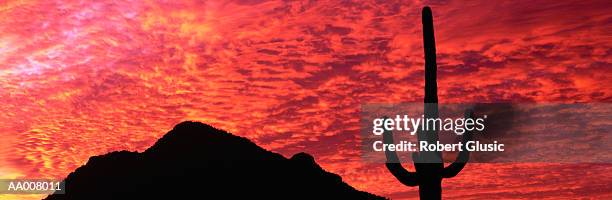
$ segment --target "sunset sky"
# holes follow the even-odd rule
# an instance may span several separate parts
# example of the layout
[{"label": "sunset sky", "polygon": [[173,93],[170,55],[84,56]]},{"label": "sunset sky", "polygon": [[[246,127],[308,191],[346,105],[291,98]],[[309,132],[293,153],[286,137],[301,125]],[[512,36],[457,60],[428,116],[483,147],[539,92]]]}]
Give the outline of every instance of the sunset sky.
[{"label": "sunset sky", "polygon": [[[179,122],[186,120],[200,121],[248,138],[264,148],[289,156],[299,152],[309,152],[324,169],[342,176],[343,180],[358,189],[393,198],[410,199],[418,198],[417,188],[403,186],[380,164],[366,164],[359,159],[359,110],[363,103],[421,102],[423,97],[423,56],[420,10],[427,4],[433,9],[438,58],[439,102],[495,102],[612,103],[612,3],[608,1],[358,1],[210,1],[136,0],[132,1],[28,0],[9,0],[0,2],[0,172],[0,178],[62,178],[86,162],[89,157],[117,150],[143,151]],[[612,198],[612,164],[566,164],[544,163],[482,164],[471,163],[457,177],[443,181],[443,197],[448,198],[544,198],[576,198],[584,196],[600,199]]]}]

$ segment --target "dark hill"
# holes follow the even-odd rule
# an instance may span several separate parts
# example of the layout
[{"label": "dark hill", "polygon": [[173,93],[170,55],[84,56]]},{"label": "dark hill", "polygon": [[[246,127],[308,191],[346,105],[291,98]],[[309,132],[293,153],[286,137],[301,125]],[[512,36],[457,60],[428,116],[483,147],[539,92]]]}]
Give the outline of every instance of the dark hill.
[{"label": "dark hill", "polygon": [[87,199],[242,199],[381,199],[384,198],[356,190],[342,181],[340,176],[325,171],[316,164],[312,156],[304,153],[299,153],[288,159],[278,154],[265,150],[248,140],[198,122],[182,122],[143,153],[123,151],[110,153],[105,155],[91,157],[86,165],[80,167],[66,178],[66,194],[49,195],[46,199],[53,200],[68,199],[72,200]]}]

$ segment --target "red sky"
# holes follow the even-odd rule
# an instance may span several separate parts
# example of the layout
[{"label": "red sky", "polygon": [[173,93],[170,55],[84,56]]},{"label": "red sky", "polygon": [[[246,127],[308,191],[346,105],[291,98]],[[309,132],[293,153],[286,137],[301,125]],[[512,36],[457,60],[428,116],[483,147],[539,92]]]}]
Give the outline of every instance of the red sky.
[{"label": "red sky", "polygon": [[[382,166],[360,162],[358,141],[360,104],[375,102],[420,102],[423,96],[423,61],[420,14],[421,6],[430,5],[434,13],[439,71],[439,96],[441,102],[612,102],[612,36],[612,5],[607,1],[391,1],[152,1],[47,1],[9,0],[0,3],[0,134],[0,178],[49,177],[62,178],[93,156],[116,150],[144,150],[181,120],[195,120],[207,123],[253,140],[259,145],[287,156],[303,151],[314,155],[322,167],[343,177],[344,181],[359,189],[395,198],[418,198],[417,189],[403,186]],[[471,163],[456,178],[444,180],[444,198],[576,198],[584,196],[602,199],[612,197],[612,164],[475,164]]]}]

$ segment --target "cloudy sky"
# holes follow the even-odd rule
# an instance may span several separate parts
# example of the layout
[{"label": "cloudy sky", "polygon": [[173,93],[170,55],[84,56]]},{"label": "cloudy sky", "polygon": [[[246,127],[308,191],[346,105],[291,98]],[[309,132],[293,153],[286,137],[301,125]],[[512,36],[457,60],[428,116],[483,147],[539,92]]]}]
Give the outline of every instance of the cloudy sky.
[{"label": "cloudy sky", "polygon": [[[57,0],[53,1],[7,0],[0,4],[0,178],[30,177],[62,178],[93,156],[116,150],[144,150],[180,121],[197,120],[248,138],[263,147],[289,156],[302,151],[313,154],[322,168],[342,176],[344,181],[359,189],[385,196],[410,199],[418,197],[417,189],[403,186],[381,165],[362,163],[359,156],[359,108],[364,103],[420,102],[423,97],[423,58],[420,10],[425,5],[431,6],[434,14],[439,70],[439,98],[441,102],[499,102],[612,103],[612,11],[609,1],[392,1],[172,1],[168,0],[98,1]],[[444,198],[526,197],[573,198],[584,196],[612,198],[612,164],[594,164],[514,163],[510,164],[468,164],[459,176],[444,181]]]}]

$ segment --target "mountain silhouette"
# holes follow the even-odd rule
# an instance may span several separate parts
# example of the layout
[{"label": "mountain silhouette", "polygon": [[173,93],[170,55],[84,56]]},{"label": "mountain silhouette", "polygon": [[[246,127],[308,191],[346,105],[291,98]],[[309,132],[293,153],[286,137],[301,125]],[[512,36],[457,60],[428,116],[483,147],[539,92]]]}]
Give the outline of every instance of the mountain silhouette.
[{"label": "mountain silhouette", "polygon": [[71,173],[65,180],[65,194],[54,194],[47,197],[48,200],[79,199],[244,199],[330,199],[334,198],[349,199],[385,199],[379,196],[357,190],[342,181],[340,176],[325,171],[316,163],[313,157],[305,153],[298,153],[288,159],[279,154],[267,151],[245,138],[233,135],[205,124],[190,121],[178,124],[151,147],[142,153],[124,151],[114,152],[104,155],[91,157],[88,162]]}]

